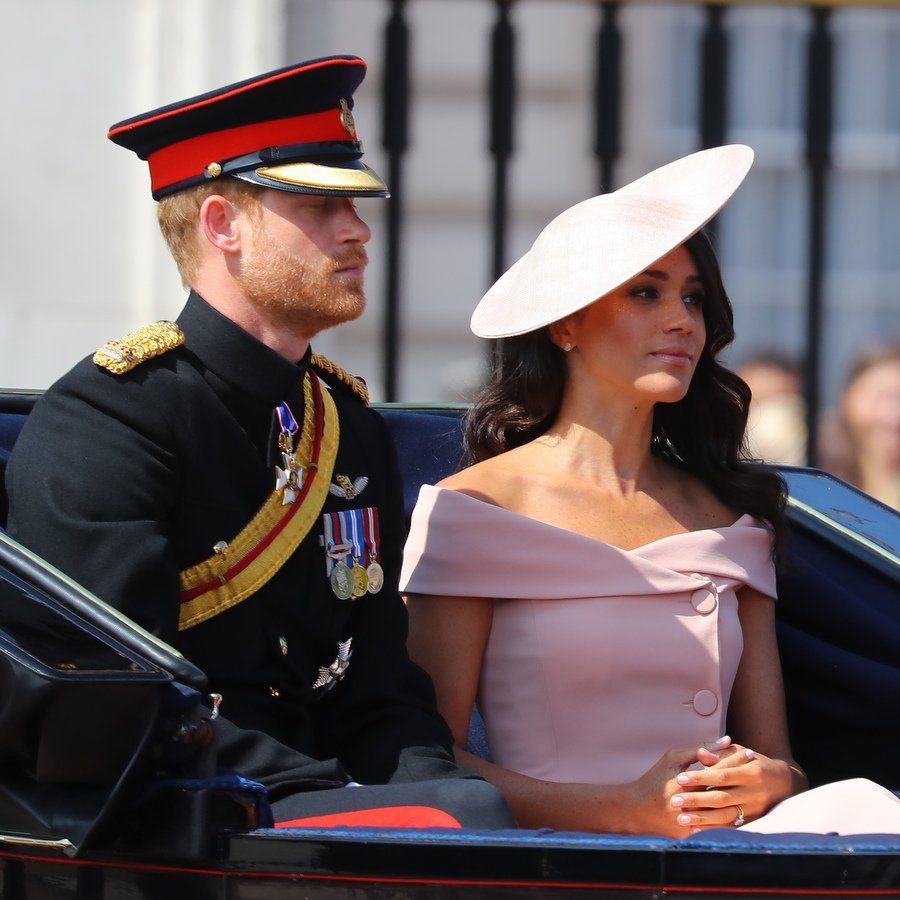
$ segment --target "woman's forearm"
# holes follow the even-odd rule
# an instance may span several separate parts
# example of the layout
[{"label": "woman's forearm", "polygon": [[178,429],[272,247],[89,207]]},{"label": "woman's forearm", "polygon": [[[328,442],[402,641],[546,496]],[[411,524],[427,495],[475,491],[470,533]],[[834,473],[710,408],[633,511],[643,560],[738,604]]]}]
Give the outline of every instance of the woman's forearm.
[{"label": "woman's forearm", "polygon": [[628,785],[597,785],[549,782],[511,771],[456,747],[455,754],[459,763],[476,771],[493,784],[502,792],[519,826],[523,828],[553,828],[557,830],[615,833],[636,833],[641,830],[636,822],[636,810]]}]

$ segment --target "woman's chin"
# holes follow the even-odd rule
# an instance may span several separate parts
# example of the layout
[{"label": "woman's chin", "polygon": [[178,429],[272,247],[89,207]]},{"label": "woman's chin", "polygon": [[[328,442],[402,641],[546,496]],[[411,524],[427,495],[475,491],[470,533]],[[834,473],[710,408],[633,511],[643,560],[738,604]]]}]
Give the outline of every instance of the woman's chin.
[{"label": "woman's chin", "polygon": [[639,391],[655,403],[676,403],[683,399],[686,395],[690,386],[690,381],[679,379],[661,372],[639,379],[636,385]]}]

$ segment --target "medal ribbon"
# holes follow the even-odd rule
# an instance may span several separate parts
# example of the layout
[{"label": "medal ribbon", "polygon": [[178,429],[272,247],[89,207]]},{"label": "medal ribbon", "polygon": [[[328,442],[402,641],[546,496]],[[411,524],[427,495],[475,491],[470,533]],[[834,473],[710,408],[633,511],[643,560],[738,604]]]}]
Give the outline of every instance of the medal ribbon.
[{"label": "medal ribbon", "polygon": [[300,429],[286,401],[282,401],[276,408],[276,411],[279,421],[281,432],[292,437]]},{"label": "medal ribbon", "polygon": [[341,513],[325,513],[322,518],[325,541],[326,557],[326,573],[329,577],[335,566],[344,559],[350,548],[347,541],[345,524],[340,517]]},{"label": "medal ribbon", "polygon": [[376,507],[368,507],[362,510],[365,540],[369,554],[369,562],[380,562],[380,546],[378,520],[378,511]]},{"label": "medal ribbon", "polygon": [[339,513],[339,515],[346,517],[347,530],[351,541],[353,558],[358,564],[365,565],[363,561],[365,550],[365,543],[362,519],[363,509],[353,509]]}]

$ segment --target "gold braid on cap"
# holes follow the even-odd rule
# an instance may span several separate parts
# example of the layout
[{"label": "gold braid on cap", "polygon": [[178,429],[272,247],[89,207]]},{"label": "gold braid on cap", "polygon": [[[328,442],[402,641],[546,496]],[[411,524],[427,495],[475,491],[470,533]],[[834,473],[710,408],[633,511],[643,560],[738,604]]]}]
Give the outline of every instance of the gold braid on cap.
[{"label": "gold braid on cap", "polygon": [[367,405],[370,401],[367,387],[361,379],[351,374],[322,355],[313,353],[310,361],[313,366],[332,376],[343,383]]},{"label": "gold braid on cap", "polygon": [[127,373],[145,361],[165,353],[183,344],[185,337],[178,325],[169,321],[162,320],[144,326],[121,338],[109,341],[94,354],[93,363],[117,375]]}]

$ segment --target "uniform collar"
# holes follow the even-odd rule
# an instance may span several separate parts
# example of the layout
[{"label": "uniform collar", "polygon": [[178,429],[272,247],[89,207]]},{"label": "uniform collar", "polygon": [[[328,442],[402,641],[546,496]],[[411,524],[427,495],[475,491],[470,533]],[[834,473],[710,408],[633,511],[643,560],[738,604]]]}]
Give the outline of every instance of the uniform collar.
[{"label": "uniform collar", "polygon": [[191,291],[186,304],[176,322],[184,333],[186,346],[210,370],[225,381],[268,403],[276,404],[299,384],[307,369],[311,353],[311,349],[295,364],[264,344],[214,308],[195,292]]}]

